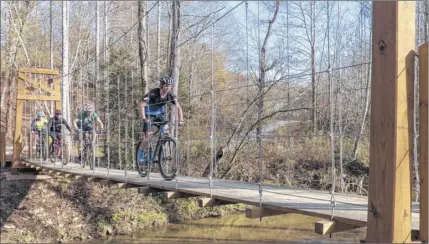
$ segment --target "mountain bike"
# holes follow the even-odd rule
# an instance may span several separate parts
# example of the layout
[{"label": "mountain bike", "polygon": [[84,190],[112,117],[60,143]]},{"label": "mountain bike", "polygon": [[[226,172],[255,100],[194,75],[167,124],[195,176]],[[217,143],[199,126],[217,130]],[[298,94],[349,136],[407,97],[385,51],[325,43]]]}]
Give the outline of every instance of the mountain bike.
[{"label": "mountain bike", "polygon": [[64,142],[62,133],[57,133],[57,137],[58,137],[57,141],[52,140],[52,142],[50,146],[50,150],[49,157],[51,162],[54,163],[56,162],[57,158],[61,160],[63,164],[63,165],[67,165],[69,163],[70,157],[70,153],[68,149],[68,144]]},{"label": "mountain bike", "polygon": [[[95,165],[95,155],[93,142],[93,135],[91,131],[83,131],[79,132],[82,133],[82,137],[83,145],[81,145],[81,157],[80,162],[83,169],[87,165],[89,165],[90,169],[93,170]],[[98,135],[102,132],[97,132]]]},{"label": "mountain bike", "polygon": [[157,163],[159,167],[160,173],[163,178],[168,181],[173,180],[176,176],[178,169],[179,155],[178,151],[176,147],[176,140],[170,136],[166,132],[166,125],[168,121],[162,122],[151,122],[152,125],[156,126],[157,130],[153,133],[151,138],[149,140],[148,146],[144,150],[144,162],[139,162],[138,158],[138,154],[140,146],[143,141],[141,140],[137,143],[135,159],[136,163],[136,168],[140,176],[144,177],[148,176],[151,171],[153,165]]},{"label": "mountain bike", "polygon": [[47,138],[46,133],[48,132],[44,131],[41,131],[41,130],[39,131],[35,131],[36,139],[36,158],[43,159],[44,161],[47,159],[48,151],[48,143],[46,140]]}]

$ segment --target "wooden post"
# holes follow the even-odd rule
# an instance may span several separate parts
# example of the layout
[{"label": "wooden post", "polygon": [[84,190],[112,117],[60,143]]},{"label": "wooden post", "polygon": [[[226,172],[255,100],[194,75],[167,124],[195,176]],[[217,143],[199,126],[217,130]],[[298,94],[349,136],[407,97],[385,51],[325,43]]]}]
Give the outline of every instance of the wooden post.
[{"label": "wooden post", "polygon": [[6,132],[0,132],[0,162],[1,168],[4,168],[6,165]]},{"label": "wooden post", "polygon": [[420,125],[420,184],[420,193],[421,191],[420,200],[420,240],[427,244],[428,240],[428,187],[429,183],[428,178],[428,150],[429,152],[428,143],[428,44],[427,42],[419,48],[419,67],[420,75],[419,79],[420,83],[420,101],[419,105],[420,111],[420,115],[419,119]]},{"label": "wooden post", "polygon": [[12,164],[12,168],[17,168],[19,163],[20,163],[20,157],[22,149],[22,145],[23,139],[21,128],[22,128],[22,121],[23,107],[24,101],[22,100],[17,100],[16,107],[16,119],[15,123],[14,140]]},{"label": "wooden post", "polygon": [[410,188],[411,176],[410,152],[412,148],[412,115],[414,66],[415,30],[415,2],[395,1],[373,1],[372,77],[371,128],[368,212],[368,221],[366,243],[380,242],[393,243],[411,242],[411,192]]}]

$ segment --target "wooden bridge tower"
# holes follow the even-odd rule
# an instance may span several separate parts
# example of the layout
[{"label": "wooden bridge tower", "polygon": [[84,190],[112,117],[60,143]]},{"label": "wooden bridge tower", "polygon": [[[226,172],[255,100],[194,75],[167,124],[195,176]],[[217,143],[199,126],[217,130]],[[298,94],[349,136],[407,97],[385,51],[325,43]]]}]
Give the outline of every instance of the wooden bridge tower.
[{"label": "wooden bridge tower", "polygon": [[[20,168],[19,164],[21,159],[22,146],[24,141],[22,133],[23,106],[25,101],[55,101],[55,108],[61,108],[61,94],[59,74],[57,70],[33,68],[20,68],[18,71],[18,82],[16,102],[16,108],[15,125],[13,147],[12,168]],[[35,80],[30,76],[36,74],[51,76],[53,77],[53,88],[51,88],[48,79],[44,79],[40,82]]]}]

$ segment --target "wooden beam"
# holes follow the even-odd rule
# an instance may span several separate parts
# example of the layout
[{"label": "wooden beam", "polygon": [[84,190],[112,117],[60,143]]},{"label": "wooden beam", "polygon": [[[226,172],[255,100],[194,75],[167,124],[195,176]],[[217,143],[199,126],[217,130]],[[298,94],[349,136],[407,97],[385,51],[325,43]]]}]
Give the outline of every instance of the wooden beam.
[{"label": "wooden beam", "polygon": [[166,191],[161,193],[164,198],[167,199],[176,199],[183,198],[198,197],[199,195],[190,194],[181,192],[173,191]]},{"label": "wooden beam", "polygon": [[26,75],[23,73],[19,73],[18,76],[19,79],[21,79],[26,82],[30,83],[34,88],[43,90],[44,91],[48,93],[50,93],[50,95],[58,95],[60,94],[56,94],[56,91],[45,84],[39,82],[34,80],[30,77]]},{"label": "wooden beam", "polygon": [[351,225],[343,223],[336,221],[319,221],[315,223],[315,233],[323,235],[340,232],[349,230],[361,227],[359,226]]},{"label": "wooden beam", "polygon": [[34,101],[60,101],[61,99],[60,95],[51,96],[45,95],[41,95],[35,94],[27,95],[19,94],[21,95],[17,95],[17,99],[21,100]]},{"label": "wooden beam", "polygon": [[428,153],[429,149],[428,144],[428,44],[427,42],[419,48],[419,69],[420,75],[419,79],[420,83],[419,109],[420,113],[419,119],[420,127],[420,190],[421,193],[420,198],[420,237],[423,242],[426,243],[428,242],[428,193],[429,189],[428,168]]},{"label": "wooden beam", "polygon": [[225,201],[213,198],[202,198],[197,200],[199,207],[210,207],[226,205],[233,204],[237,204],[234,202]]},{"label": "wooden beam", "polygon": [[85,178],[81,175],[74,175],[74,179],[77,180],[78,180]]},{"label": "wooden beam", "polygon": [[381,242],[390,243],[409,242],[411,234],[411,167],[410,160],[412,148],[412,121],[414,69],[415,27],[415,2],[407,1],[373,1],[372,84],[371,98],[370,155],[368,213],[368,224],[366,241],[370,243]]},{"label": "wooden beam", "polygon": [[283,212],[266,208],[252,207],[250,208],[246,208],[245,214],[246,216],[246,218],[258,218],[262,217],[275,216],[279,215],[288,214],[287,212]]},{"label": "wooden beam", "polygon": [[100,178],[91,176],[85,176],[85,180],[88,182],[95,182],[100,180]]},{"label": "wooden beam", "polygon": [[13,154],[12,163],[12,168],[18,168],[21,160],[22,142],[23,144],[22,130],[21,132],[22,127],[22,123],[23,107],[24,103],[22,100],[18,100],[17,99],[16,104],[15,126],[14,137]]},{"label": "wooden beam", "polygon": [[25,73],[41,74],[52,75],[59,75],[59,72],[56,70],[49,69],[33,68],[21,68],[17,71]]},{"label": "wooden beam", "polygon": [[155,193],[162,192],[168,191],[167,190],[155,188],[149,187],[139,187],[138,189],[138,193],[140,194],[147,195],[151,193]]}]

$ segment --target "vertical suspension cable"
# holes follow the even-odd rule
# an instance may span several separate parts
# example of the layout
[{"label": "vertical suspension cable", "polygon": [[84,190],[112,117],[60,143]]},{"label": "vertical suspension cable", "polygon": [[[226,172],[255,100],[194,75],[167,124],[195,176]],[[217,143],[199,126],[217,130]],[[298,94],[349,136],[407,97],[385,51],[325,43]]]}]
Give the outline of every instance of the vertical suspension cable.
[{"label": "vertical suspension cable", "polygon": [[[287,69],[287,77],[289,77],[290,77],[290,66],[289,39],[289,2],[286,2],[286,41]],[[289,107],[291,106],[290,86],[290,79],[288,78],[287,83],[287,103]],[[291,147],[292,142],[291,129],[288,129],[288,139],[289,147]],[[293,118],[293,112],[290,112],[288,118],[292,120]]]},{"label": "vertical suspension cable", "polygon": [[119,83],[120,85],[120,78],[118,74],[117,80],[117,84],[118,98],[117,103],[118,101],[118,152],[119,168],[121,171],[122,167],[121,148],[122,147],[121,128],[121,122],[122,118],[121,114],[120,91]]},{"label": "vertical suspension cable", "polygon": [[[212,181],[214,165],[215,155],[214,150],[214,146],[215,114],[215,103],[214,82],[214,31],[214,19],[212,19],[211,30],[211,103],[212,101],[211,106],[212,113],[210,137],[211,147],[210,171],[209,177],[210,197],[212,197],[212,185],[213,185]],[[213,4],[211,4],[211,8],[213,9]]]},{"label": "vertical suspension cable", "polygon": [[[79,144],[80,162],[81,173],[82,175],[84,165],[83,156],[83,141],[80,139],[84,137],[83,136],[81,133],[79,136]],[[80,104],[81,108],[79,114],[83,112],[84,100],[84,86],[82,76],[82,70],[79,70],[81,79],[80,80],[80,86],[81,92],[80,101],[81,99]]]},{"label": "vertical suspension cable", "polygon": [[[248,106],[250,101],[249,96],[249,87],[250,89],[249,82],[249,40],[248,35],[249,37],[248,30],[248,1],[246,1],[245,4],[245,9],[246,15],[245,13],[246,19],[246,91],[247,89],[246,98],[246,105]],[[247,162],[251,162],[251,158],[250,157],[251,153],[250,152],[250,148],[251,146],[249,140],[250,142],[249,136],[247,139]]]},{"label": "vertical suspension cable", "polygon": [[[132,162],[133,168],[135,167],[136,163],[135,142],[135,117],[136,113],[134,112],[132,113],[131,136],[131,144]],[[134,69],[131,73],[131,97],[132,105],[135,104],[134,97]]]},{"label": "vertical suspension cable", "polygon": [[[342,104],[342,69],[339,69],[339,73],[338,92],[338,109],[339,109],[338,113],[339,119],[338,117],[339,137],[339,149],[340,157],[339,161],[340,169],[340,176],[341,192],[345,194],[345,184],[344,180],[343,163],[343,122],[342,115],[343,111]],[[342,39],[340,38],[339,42],[340,44],[339,53],[338,58],[339,56],[338,63],[339,63],[338,67],[342,67],[342,63],[341,44]],[[338,30],[341,30],[340,19],[340,12],[341,14],[340,7],[340,0],[338,3]]]},{"label": "vertical suspension cable", "polygon": [[[125,121],[125,131],[124,135],[125,145],[125,153],[124,158],[125,156],[124,165],[125,175],[126,181],[128,178],[128,171],[127,173],[128,167],[128,153],[129,145],[128,126],[128,120],[129,122],[128,116],[129,116],[127,112],[125,112],[125,117],[124,115]],[[128,87],[128,69],[125,69],[125,89],[124,106],[125,110],[129,107],[128,104],[128,91],[127,93]]]},{"label": "vertical suspension cable", "polygon": [[[262,75],[260,65],[261,67],[261,53],[260,32],[260,3],[258,0],[258,65],[260,86],[258,95],[260,96],[258,106],[258,122],[259,124],[257,130],[257,135],[256,139],[258,143],[258,158],[259,164],[258,162],[259,168],[258,190],[259,194],[259,205],[260,209],[262,209],[262,205],[263,189],[262,187],[263,177],[262,152],[261,130],[259,129],[261,125],[260,126],[260,122],[262,115],[261,106],[261,102],[263,98],[262,93],[262,82],[260,79]],[[259,212],[261,212],[259,218],[261,222],[262,220],[262,211]]]},{"label": "vertical suspension cable", "polygon": [[330,130],[331,152],[331,178],[332,180],[331,185],[332,183],[331,190],[331,203],[332,207],[331,220],[333,220],[335,203],[335,195],[334,197],[335,189],[335,172],[336,174],[335,167],[335,156],[334,127],[334,115],[333,84],[331,77],[330,51],[330,17],[329,0],[327,2],[327,30],[328,28],[327,35],[328,57],[328,80],[329,84],[330,116]]},{"label": "vertical suspension cable", "polygon": [[107,162],[107,168],[108,178],[110,178],[110,78],[108,72],[108,65],[109,56],[107,51],[108,39],[107,31],[108,29],[107,6],[107,1],[104,1],[104,54],[103,52],[104,58],[104,76],[106,80],[105,83],[105,89],[107,93]]}]

